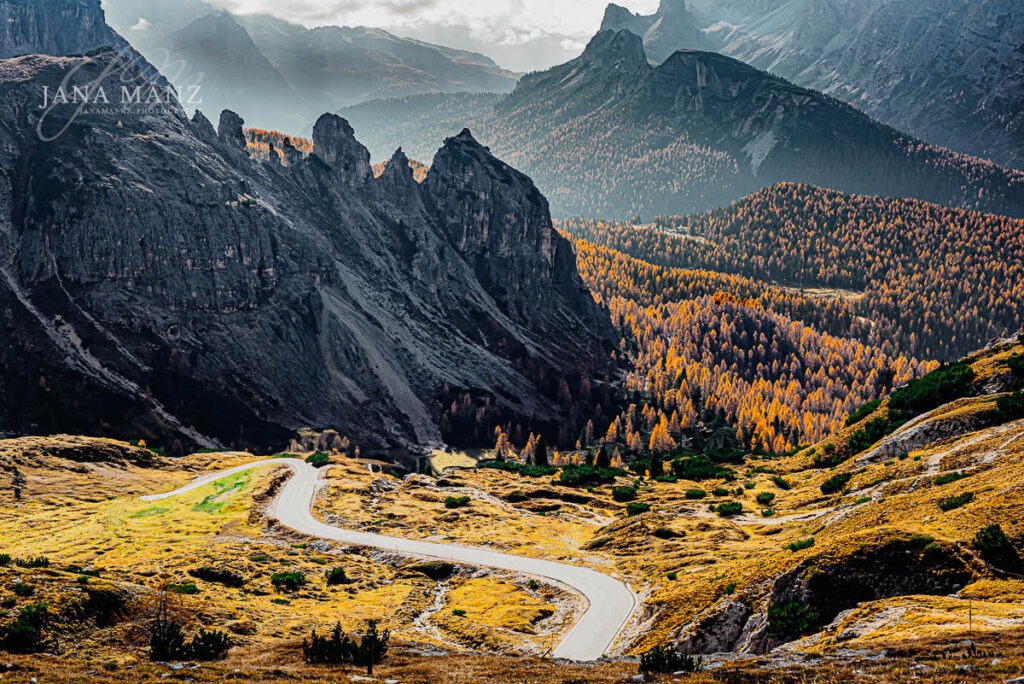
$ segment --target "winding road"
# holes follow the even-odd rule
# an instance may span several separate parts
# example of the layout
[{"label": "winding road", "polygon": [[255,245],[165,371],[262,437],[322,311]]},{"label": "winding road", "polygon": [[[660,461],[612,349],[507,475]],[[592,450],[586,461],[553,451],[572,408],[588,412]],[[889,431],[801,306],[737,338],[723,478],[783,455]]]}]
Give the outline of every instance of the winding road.
[{"label": "winding road", "polygon": [[182,495],[226,477],[261,467],[288,467],[294,474],[282,488],[268,510],[268,515],[298,533],[321,539],[359,546],[379,549],[410,557],[506,570],[548,580],[567,587],[582,595],[589,602],[586,611],[565,638],[552,652],[554,658],[576,661],[592,661],[601,658],[610,649],[638,606],[637,596],[625,583],[590,569],[548,561],[500,553],[477,547],[432,543],[346,530],[328,525],[314,518],[311,508],[320,482],[320,471],[303,461],[295,459],[271,459],[256,462],[201,477],[181,489],[166,494],[143,497],[143,501],[156,501]]}]

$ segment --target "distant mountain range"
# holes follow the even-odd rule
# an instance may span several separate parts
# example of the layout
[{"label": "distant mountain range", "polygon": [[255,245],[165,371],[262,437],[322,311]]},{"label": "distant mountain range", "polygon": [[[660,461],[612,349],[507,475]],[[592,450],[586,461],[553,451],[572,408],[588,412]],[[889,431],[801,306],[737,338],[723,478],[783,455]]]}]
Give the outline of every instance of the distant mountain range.
[{"label": "distant mountain range", "polygon": [[500,99],[429,96],[349,108],[342,111],[374,149],[385,134],[416,155],[436,139],[439,130],[468,122],[495,151],[532,175],[551,200],[557,216],[585,215],[605,218],[685,213],[718,207],[779,181],[794,181],[861,194],[917,198],[946,205],[1020,216],[1024,213],[1024,174],[928,145],[903,134],[826,95],[800,87],[729,57],[703,51],[678,51],[657,67],[649,62],[639,35],[624,30],[600,32],[579,58],[545,72],[525,76],[510,96]]},{"label": "distant mountain range", "polygon": [[663,0],[656,14],[641,16],[613,4],[608,7],[601,30],[628,30],[642,37],[650,59],[659,64],[680,48],[720,52],[804,86],[830,94],[899,129],[934,144],[993,160],[1004,165],[1024,169],[1024,6],[1018,0],[930,0],[923,2],[896,0]]},{"label": "distant mountain range", "polygon": [[239,112],[251,125],[305,133],[320,113],[370,99],[426,93],[478,92],[510,92],[518,77],[481,55],[398,37],[380,29],[331,27],[310,29],[265,15],[233,16],[196,0],[180,3],[163,0],[106,0],[105,6],[112,25],[177,84],[202,83],[203,109],[216,112],[228,107]]}]

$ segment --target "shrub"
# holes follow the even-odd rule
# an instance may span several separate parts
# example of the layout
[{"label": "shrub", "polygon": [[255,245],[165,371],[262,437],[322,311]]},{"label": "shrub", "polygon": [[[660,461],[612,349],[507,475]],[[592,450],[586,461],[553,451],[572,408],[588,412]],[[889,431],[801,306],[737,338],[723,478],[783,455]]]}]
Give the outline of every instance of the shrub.
[{"label": "shrub", "polygon": [[196,578],[207,582],[214,583],[233,588],[242,588],[245,584],[245,579],[240,575],[228,570],[224,569],[209,567],[202,567],[189,570],[189,575]]},{"label": "shrub", "polygon": [[724,588],[724,592],[728,595],[732,595],[735,593],[737,586],[735,583],[728,583]]},{"label": "shrub", "polygon": [[801,602],[795,601],[790,601],[769,606],[768,615],[768,636],[774,639],[793,639],[806,635],[815,629],[820,619],[819,614],[809,606]]},{"label": "shrub", "polygon": [[949,473],[938,476],[934,481],[934,485],[940,486],[952,483],[970,477],[966,473],[960,472],[952,472],[954,473]]},{"label": "shrub", "polygon": [[853,432],[849,438],[847,444],[847,450],[850,455],[860,453],[868,449],[892,431],[894,427],[888,419],[879,417],[868,422],[861,428]]},{"label": "shrub", "polygon": [[329,637],[320,637],[314,629],[309,640],[303,639],[303,652],[306,662],[311,664],[328,665],[354,664],[367,667],[368,674],[372,674],[373,665],[382,662],[386,656],[390,637],[390,631],[379,631],[377,621],[370,620],[366,624],[364,633],[357,642],[344,633],[340,623],[336,624]]},{"label": "shrub", "polygon": [[743,512],[743,505],[739,502],[726,502],[717,506],[715,510],[720,517],[733,517],[739,515]]},{"label": "shrub", "polygon": [[1024,417],[1024,392],[1019,391],[1012,394],[999,397],[996,402],[998,415],[1001,420],[1007,422],[1018,420]]},{"label": "shrub", "polygon": [[271,577],[271,581],[274,587],[283,591],[294,591],[306,584],[306,579],[303,573],[292,571],[274,573]]},{"label": "shrub", "polygon": [[864,404],[850,414],[846,421],[846,426],[851,426],[862,421],[877,410],[881,404],[881,400],[873,400]]},{"label": "shrub", "polygon": [[796,552],[810,548],[815,545],[815,539],[812,537],[805,539],[796,541],[785,545],[785,548],[793,552]]},{"label": "shrub", "polygon": [[702,663],[701,659],[679,652],[674,649],[659,646],[641,655],[639,666],[640,674],[671,674],[677,672],[696,672],[702,670]]},{"label": "shrub", "polygon": [[150,647],[149,658],[153,661],[166,661],[183,659],[187,654],[184,635],[181,624],[168,616],[166,610],[162,609],[150,625]]},{"label": "shrub", "polygon": [[729,496],[731,493],[729,489],[719,487],[712,490],[712,494],[716,497],[720,497],[718,498]]},{"label": "shrub", "polygon": [[326,454],[322,452],[316,452],[306,458],[306,462],[313,466],[315,468],[322,468],[330,464],[330,457]]},{"label": "shrub", "polygon": [[841,492],[852,479],[852,473],[838,473],[825,481],[820,487],[822,494],[827,496]]},{"label": "shrub", "polygon": [[634,501],[637,497],[637,489],[633,487],[617,487],[612,490],[612,497],[617,502],[625,502]]},{"label": "shrub", "polygon": [[962,494],[944,497],[938,501],[939,508],[944,512],[956,509],[966,505],[973,501],[975,496],[974,492],[964,492]]},{"label": "shrub", "polygon": [[638,502],[629,503],[626,508],[627,515],[631,517],[643,514],[649,512],[651,508],[650,504]]},{"label": "shrub", "polygon": [[782,476],[776,475],[772,477],[773,483],[780,489],[784,491],[788,491],[792,489],[792,484]]},{"label": "shrub", "polygon": [[198,587],[193,583],[187,583],[183,584],[177,584],[169,585],[168,589],[175,593],[186,595],[194,595],[199,593]]},{"label": "shrub", "polygon": [[894,392],[889,401],[890,409],[918,414],[926,412],[957,399],[967,396],[974,379],[974,371],[965,363],[960,362],[944,366],[921,378],[913,380],[905,387]]},{"label": "shrub", "polygon": [[336,567],[326,571],[325,576],[326,584],[329,586],[333,586],[350,584],[352,581],[347,576],[345,569],[342,567]]},{"label": "shrub", "polygon": [[218,630],[208,631],[202,628],[199,633],[193,637],[186,648],[186,652],[191,659],[199,661],[212,661],[224,659],[231,647],[231,640],[227,633]]},{"label": "shrub", "polygon": [[444,504],[446,508],[452,510],[467,507],[471,501],[470,497],[466,496],[450,496],[445,499]]},{"label": "shrub", "polygon": [[671,572],[667,573],[667,579],[670,581],[676,581],[678,578],[678,573],[674,572]]},{"label": "shrub", "polygon": [[972,547],[979,552],[982,557],[991,562],[1003,560],[1013,555],[1013,549],[1005,533],[999,524],[994,524],[979,530],[972,541]]},{"label": "shrub", "polygon": [[35,592],[35,586],[27,583],[21,583],[13,585],[14,594],[20,597],[31,597]]},{"label": "shrub", "polygon": [[705,490],[701,489],[690,489],[685,492],[685,498],[688,500],[700,500],[705,498],[709,495]]},{"label": "shrub", "polygon": [[558,482],[561,486],[580,487],[596,484],[609,484],[614,482],[616,478],[626,475],[626,471],[618,468],[579,465],[577,466],[568,466],[562,470]]},{"label": "shrub", "polygon": [[757,494],[756,499],[757,503],[762,506],[769,506],[773,503],[776,498],[776,494],[769,492],[762,492]]},{"label": "shrub", "polygon": [[35,556],[37,557],[25,558],[19,558],[14,560],[14,564],[20,567],[32,569],[43,568],[47,568],[50,566],[50,562],[48,558],[44,556]]},{"label": "shrub", "polygon": [[491,460],[479,462],[477,468],[498,470],[532,478],[545,477],[549,477],[558,472],[558,468],[546,465],[533,465],[516,462]]},{"label": "shrub", "polygon": [[674,484],[678,482],[678,478],[674,476],[666,475],[655,476],[654,480],[657,482],[662,483]]},{"label": "shrub", "polygon": [[685,533],[676,531],[671,528],[662,526],[654,530],[652,534],[657,538],[666,540],[684,537]]},{"label": "shrub", "polygon": [[763,509],[761,512],[762,517],[767,518],[774,517],[776,513],[774,509],[769,508],[767,509]]},{"label": "shrub", "polygon": [[454,609],[452,612],[454,616],[460,617],[464,617],[467,615],[467,611],[463,609]]},{"label": "shrub", "polygon": [[0,630],[0,644],[6,650],[12,653],[30,654],[41,650],[44,642],[44,631],[51,617],[46,603],[37,603],[25,607],[20,610],[18,616]]},{"label": "shrub", "polygon": [[6,567],[11,565],[13,560],[9,553],[2,553],[0,556],[0,567]]},{"label": "shrub", "polygon": [[735,471],[723,467],[707,456],[685,456],[672,461],[673,474],[679,479],[695,481],[699,482],[708,480],[721,479],[732,481],[736,479]]}]

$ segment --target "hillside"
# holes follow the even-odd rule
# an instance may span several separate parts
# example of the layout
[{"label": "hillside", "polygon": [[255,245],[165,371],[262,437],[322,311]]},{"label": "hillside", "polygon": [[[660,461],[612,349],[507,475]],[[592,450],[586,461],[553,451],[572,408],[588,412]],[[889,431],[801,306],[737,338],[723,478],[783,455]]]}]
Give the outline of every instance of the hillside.
[{"label": "hillside", "polygon": [[809,186],[782,184],[765,189],[724,209],[687,217],[656,217],[652,226],[641,226],[577,219],[566,222],[563,227],[578,237],[662,267],[706,270],[763,281],[785,291],[807,295],[820,301],[819,311],[782,308],[788,314],[818,329],[860,340],[891,354],[898,352],[926,359],[953,360],[1017,328],[1024,315],[1019,306],[1023,292],[1018,291],[1024,260],[1024,224],[1022,220],[952,209],[913,200],[897,200],[851,195]]},{"label": "hillside", "polygon": [[[500,101],[492,113],[449,98],[450,107],[426,103],[424,114],[465,119],[495,151],[529,172],[549,197],[556,216],[586,215],[607,218],[690,213],[719,207],[780,181],[808,183],[861,194],[914,198],[950,206],[1017,216],[1024,215],[1024,174],[919,142],[826,95],[799,87],[727,57],[707,52],[679,51],[659,66],[650,66],[640,38],[629,31],[604,32],[595,37],[579,59],[523,78],[511,95]],[[373,140],[393,112],[408,105],[394,101],[344,113]],[[426,121],[403,131],[400,143],[417,151],[432,128]]]},{"label": "hillside", "polygon": [[1024,34],[1024,11],[1011,0],[988,0],[973,3],[945,0],[921,4],[896,0],[839,1],[835,0],[787,0],[779,2],[732,3],[715,0],[664,0],[655,14],[642,17],[615,5],[609,5],[601,30],[628,30],[642,37],[653,62],[662,63],[680,48],[717,51],[806,87],[831,94],[890,125],[933,144],[986,158],[1019,170],[1024,162],[1024,131],[1016,114],[1022,107],[1024,60],[1020,37]]},{"label": "hillside", "polygon": [[175,106],[115,112],[91,109],[74,118],[74,105],[58,105],[43,124],[68,129],[49,143],[40,141],[32,112],[38,87],[99,78],[115,93],[126,76],[145,82],[112,52],[85,58],[28,57],[0,62],[7,105],[0,116],[0,206],[18,209],[0,217],[3,261],[3,324],[9,332],[0,379],[0,427],[18,434],[63,431],[146,439],[171,453],[220,443],[280,450],[300,429],[339,429],[365,448],[400,453],[444,443],[441,412],[465,392],[481,407],[480,431],[510,422],[557,437],[561,429],[576,433],[610,388],[595,388],[594,397],[567,408],[558,403],[558,383],[605,376],[613,329],[579,280],[570,246],[552,227],[546,201],[529,179],[491,156],[467,131],[450,138],[435,156],[426,183],[417,184],[407,163],[392,164],[375,179],[368,154],[344,119],[325,114],[313,129],[311,155],[292,148],[285,165],[250,159],[240,117],[224,111],[217,131],[201,113],[189,119]]},{"label": "hillside", "polygon": [[[515,471],[499,463],[432,476],[397,477],[337,451],[323,472],[326,487],[314,510],[319,519],[351,529],[473,545],[536,558],[556,558],[628,580],[644,602],[606,663],[585,669],[531,658],[568,629],[580,607],[570,593],[527,577],[441,563],[428,564],[295,536],[267,521],[263,513],[283,477],[273,469],[215,479],[191,494],[154,505],[135,498],[141,493],[164,492],[195,477],[253,460],[243,454],[202,454],[173,462],[126,445],[68,438],[0,442],[0,464],[14,485],[0,502],[19,539],[10,562],[2,568],[4,604],[21,611],[40,601],[51,601],[44,643],[62,643],[61,672],[76,673],[100,661],[110,681],[166,673],[168,667],[146,662],[144,642],[134,638],[166,586],[171,588],[175,613],[192,634],[201,626],[226,630],[233,646],[226,662],[201,665],[189,674],[197,681],[219,680],[226,671],[256,681],[337,677],[338,669],[304,664],[297,645],[314,628],[328,629],[339,617],[350,630],[372,616],[393,632],[392,649],[379,670],[384,677],[422,681],[455,664],[468,668],[467,681],[561,681],[567,676],[619,682],[636,671],[636,663],[620,659],[664,644],[704,657],[706,672],[676,679],[697,682],[821,680],[835,682],[868,674],[879,681],[904,681],[923,671],[935,682],[1011,680],[1024,674],[1019,635],[1023,634],[1024,498],[1018,472],[1024,463],[1021,399],[1023,344],[1008,340],[913,383],[856,413],[839,436],[787,458],[748,457],[712,473],[697,473],[685,451],[592,481],[578,479],[585,470],[566,464],[594,456],[592,451],[560,455],[554,468]],[[270,582],[282,572],[302,575],[306,583],[291,589]],[[23,672],[38,672],[34,655],[8,657]],[[892,433],[881,442],[865,435],[881,419]],[[326,583],[327,570],[343,568],[345,583]]]}]

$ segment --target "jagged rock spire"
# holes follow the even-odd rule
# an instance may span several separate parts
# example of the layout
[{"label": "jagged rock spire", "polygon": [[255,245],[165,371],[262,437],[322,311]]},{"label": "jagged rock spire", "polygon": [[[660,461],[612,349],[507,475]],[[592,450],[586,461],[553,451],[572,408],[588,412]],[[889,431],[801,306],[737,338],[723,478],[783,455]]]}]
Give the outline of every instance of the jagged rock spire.
[{"label": "jagged rock spire", "polygon": [[217,134],[220,141],[229,148],[244,152],[247,148],[247,144],[243,128],[244,126],[244,120],[234,112],[229,110],[224,110],[221,114]]},{"label": "jagged rock spire", "polygon": [[353,185],[363,184],[372,178],[369,150],[356,140],[353,128],[346,120],[334,114],[324,114],[315,124],[312,137],[314,145],[313,154],[317,156],[348,184]]}]

